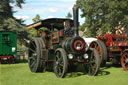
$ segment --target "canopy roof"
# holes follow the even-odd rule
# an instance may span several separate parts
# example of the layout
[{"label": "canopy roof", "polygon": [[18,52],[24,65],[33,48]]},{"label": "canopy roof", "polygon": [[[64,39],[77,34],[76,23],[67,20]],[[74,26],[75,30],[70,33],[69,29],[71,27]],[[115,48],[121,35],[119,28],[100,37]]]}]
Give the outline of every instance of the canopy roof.
[{"label": "canopy roof", "polygon": [[45,27],[49,29],[50,29],[50,30],[55,28],[59,30],[64,28],[64,23],[65,21],[69,21],[71,26],[73,26],[73,20],[72,19],[62,18],[47,18],[49,19],[45,19],[40,21],[39,22],[28,25],[27,28],[28,29],[34,28],[38,30],[40,27]]}]

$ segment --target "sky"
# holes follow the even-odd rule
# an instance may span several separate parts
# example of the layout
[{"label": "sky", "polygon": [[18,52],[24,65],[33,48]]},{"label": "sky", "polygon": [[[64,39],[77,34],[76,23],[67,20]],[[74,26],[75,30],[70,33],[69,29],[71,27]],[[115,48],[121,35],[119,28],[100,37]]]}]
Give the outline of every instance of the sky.
[{"label": "sky", "polygon": [[[32,19],[38,14],[40,15],[41,19],[52,18],[65,18],[65,16],[66,16],[68,12],[72,13],[72,8],[76,1],[77,0],[25,0],[25,4],[22,5],[22,9],[18,8],[19,7],[14,6],[14,9],[12,10],[17,11],[14,15],[17,19],[22,19],[26,21],[24,23],[28,25],[33,23]],[[80,19],[79,21],[81,25],[84,21],[84,18],[81,18],[79,14]],[[78,13],[81,14],[81,11]]]}]

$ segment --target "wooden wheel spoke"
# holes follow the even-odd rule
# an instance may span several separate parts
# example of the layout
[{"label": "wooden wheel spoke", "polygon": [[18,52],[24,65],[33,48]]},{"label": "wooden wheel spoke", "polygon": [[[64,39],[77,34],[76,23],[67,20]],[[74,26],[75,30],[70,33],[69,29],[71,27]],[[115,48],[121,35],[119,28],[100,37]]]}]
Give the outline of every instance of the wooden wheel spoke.
[{"label": "wooden wheel spoke", "polygon": [[58,57],[57,54],[55,59],[57,60],[55,61],[58,61]]},{"label": "wooden wheel spoke", "polygon": [[59,58],[60,64],[63,60],[63,57],[61,57]]},{"label": "wooden wheel spoke", "polygon": [[93,74],[94,73],[96,69],[92,67],[91,66],[89,72],[90,70],[90,74]]},{"label": "wooden wheel spoke", "polygon": [[125,60],[126,59],[126,55],[125,54],[123,59]]},{"label": "wooden wheel spoke", "polygon": [[91,62],[91,63],[95,63],[95,62],[94,58]]},{"label": "wooden wheel spoke", "polygon": [[100,51],[100,47],[98,45],[96,49],[98,50],[96,51]]},{"label": "wooden wheel spoke", "polygon": [[89,70],[90,68],[90,73],[94,73],[96,69],[95,64],[90,64]]},{"label": "wooden wheel spoke", "polygon": [[60,52],[57,52],[56,54],[56,58],[58,61],[61,55]]},{"label": "wooden wheel spoke", "polygon": [[35,66],[36,62],[37,61],[33,61],[31,65],[30,66],[31,68]]},{"label": "wooden wheel spoke", "polygon": [[29,57],[30,60],[35,60],[35,58],[33,57]]},{"label": "wooden wheel spoke", "polygon": [[92,69],[89,65],[89,74],[91,74]]},{"label": "wooden wheel spoke", "polygon": [[95,63],[95,61],[90,61],[90,65],[92,68]]},{"label": "wooden wheel spoke", "polygon": [[60,77],[62,73],[62,69],[60,68],[59,68],[59,73]]},{"label": "wooden wheel spoke", "polygon": [[100,47],[99,46],[95,49],[98,51],[100,57],[102,55]]},{"label": "wooden wheel spoke", "polygon": [[94,73],[96,69],[96,68],[93,67],[92,69],[92,73]]},{"label": "wooden wheel spoke", "polygon": [[97,44],[95,42],[94,44],[94,48],[97,48]]},{"label": "wooden wheel spoke", "polygon": [[62,73],[62,70],[60,66],[58,64],[56,67],[56,68],[57,75],[58,73],[60,77]]},{"label": "wooden wheel spoke", "polygon": [[90,61],[92,61],[94,57],[94,52],[91,52]]},{"label": "wooden wheel spoke", "polygon": [[62,68],[64,64],[62,60],[59,65],[60,65]]},{"label": "wooden wheel spoke", "polygon": [[93,68],[95,68],[96,70],[97,65],[95,64],[94,63]]},{"label": "wooden wheel spoke", "polygon": [[57,73],[59,73],[59,68],[57,64],[55,67]]},{"label": "wooden wheel spoke", "polygon": [[62,56],[58,58],[60,59],[57,60],[59,66],[63,67],[63,63],[64,65]]}]

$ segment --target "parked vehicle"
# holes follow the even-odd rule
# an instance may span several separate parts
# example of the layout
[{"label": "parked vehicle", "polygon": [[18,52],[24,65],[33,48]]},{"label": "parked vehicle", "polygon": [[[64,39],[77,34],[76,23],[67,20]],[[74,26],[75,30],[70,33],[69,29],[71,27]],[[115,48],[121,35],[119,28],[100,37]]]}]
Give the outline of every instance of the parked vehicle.
[{"label": "parked vehicle", "polygon": [[111,34],[106,34],[103,36],[99,36],[97,39],[97,41],[93,41],[90,45],[90,48],[95,48],[99,53],[99,55],[101,59],[102,63],[101,65],[103,66],[105,65],[107,61],[111,61],[113,65],[121,64],[124,70],[127,71],[128,71],[128,36],[124,31],[120,29],[118,29],[114,30]]},{"label": "parked vehicle", "polygon": [[[65,18],[53,18],[45,19],[36,23],[27,26],[27,30],[28,29],[34,28],[37,29],[37,37],[35,37],[30,41],[28,53],[28,61],[30,69],[33,72],[44,72],[46,68],[48,68],[50,65],[52,69],[53,68],[56,75],[56,76],[61,78],[65,76],[65,75],[69,69],[75,70],[75,67],[79,64],[83,64],[86,71],[89,75],[96,75],[100,66],[99,55],[97,51],[93,48],[91,48],[88,50],[86,50],[87,45],[83,38],[80,37],[78,33],[78,7],[76,6],[74,6],[73,10],[74,20]],[[41,31],[40,28],[41,28],[44,27],[48,29]]]},{"label": "parked vehicle", "polygon": [[16,42],[17,44],[16,37],[16,33],[15,32],[7,31],[0,31],[0,62],[3,62],[1,61],[6,59],[8,63],[14,63],[14,60],[16,56],[17,52],[17,46]]}]

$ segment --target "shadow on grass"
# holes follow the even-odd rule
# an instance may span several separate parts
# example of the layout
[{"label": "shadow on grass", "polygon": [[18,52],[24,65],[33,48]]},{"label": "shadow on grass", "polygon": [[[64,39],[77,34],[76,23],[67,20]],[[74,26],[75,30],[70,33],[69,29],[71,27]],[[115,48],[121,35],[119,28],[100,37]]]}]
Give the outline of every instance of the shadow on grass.
[{"label": "shadow on grass", "polygon": [[28,63],[28,60],[26,59],[22,59],[18,60],[11,61],[7,60],[2,60],[0,64],[17,64],[24,63]]},{"label": "shadow on grass", "polygon": [[[66,78],[72,78],[79,77],[83,75],[92,76],[90,75],[89,75],[84,72],[71,72],[66,74]],[[110,73],[110,72],[102,70],[99,70],[98,74],[95,76],[103,76],[111,74]]]},{"label": "shadow on grass", "polygon": [[113,67],[116,68],[122,68],[121,65],[122,64],[111,64],[110,62],[108,63],[107,63],[105,67],[101,67],[99,71],[98,76],[110,75],[109,74],[111,73],[109,72],[104,70],[109,69]]},{"label": "shadow on grass", "polygon": [[110,62],[108,63],[103,67],[100,68],[103,70],[108,69],[112,67],[119,68],[123,67],[120,65],[122,64],[111,64]]},{"label": "shadow on grass", "polygon": [[[84,67],[81,65],[79,65],[76,69],[76,70],[72,72],[68,72],[66,75],[66,78],[72,78],[79,77],[84,75],[91,76],[89,75],[85,72],[85,71]],[[111,74],[110,73],[110,72],[104,70],[111,67],[111,65],[107,65],[107,67],[101,68],[97,74],[96,76],[103,76]]]},{"label": "shadow on grass", "polygon": [[[84,75],[90,76],[86,73],[85,74],[85,70],[83,66],[81,65],[80,64],[74,72],[70,72],[66,74],[66,78],[71,78],[78,77]],[[111,74],[109,73],[111,72],[109,72],[104,69],[108,69],[112,67],[112,65],[110,64],[106,64],[106,66],[101,68],[100,69],[96,76],[103,76]]]},{"label": "shadow on grass", "polygon": [[66,78],[73,78],[78,77],[86,74],[83,72],[71,72],[66,74]]},{"label": "shadow on grass", "polygon": [[110,72],[102,70],[98,70],[100,71],[98,72],[97,76],[103,76],[111,74],[110,73]]}]

